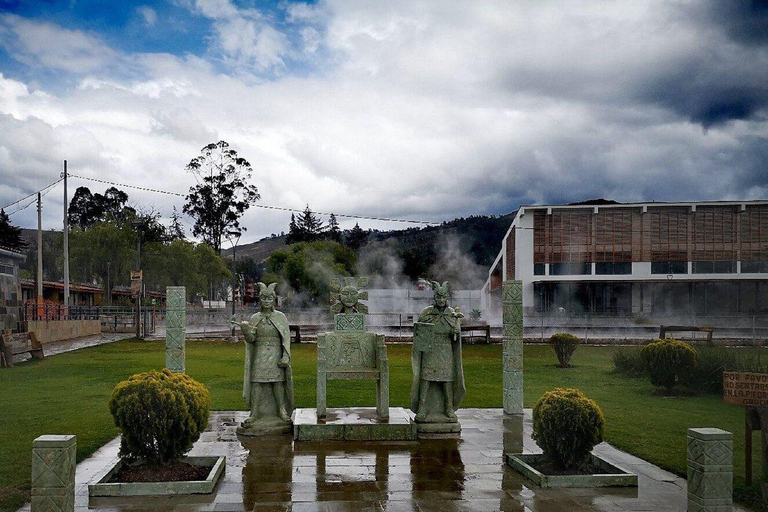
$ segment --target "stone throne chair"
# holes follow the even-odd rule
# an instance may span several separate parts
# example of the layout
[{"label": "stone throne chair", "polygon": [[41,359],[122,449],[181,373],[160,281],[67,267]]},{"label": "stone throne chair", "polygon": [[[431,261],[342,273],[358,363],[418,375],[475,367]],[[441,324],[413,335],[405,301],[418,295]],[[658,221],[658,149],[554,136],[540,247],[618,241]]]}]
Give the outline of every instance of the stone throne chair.
[{"label": "stone throne chair", "polygon": [[327,399],[327,382],[334,381],[369,380],[376,383],[377,415],[382,419],[389,419],[389,368],[384,335],[368,332],[365,328],[365,315],[369,309],[359,300],[367,300],[367,292],[360,292],[358,289],[367,285],[367,278],[343,278],[343,280],[335,279],[331,281],[331,297],[335,302],[331,307],[331,311],[334,315],[334,332],[317,335],[317,417],[322,418],[326,417]]}]

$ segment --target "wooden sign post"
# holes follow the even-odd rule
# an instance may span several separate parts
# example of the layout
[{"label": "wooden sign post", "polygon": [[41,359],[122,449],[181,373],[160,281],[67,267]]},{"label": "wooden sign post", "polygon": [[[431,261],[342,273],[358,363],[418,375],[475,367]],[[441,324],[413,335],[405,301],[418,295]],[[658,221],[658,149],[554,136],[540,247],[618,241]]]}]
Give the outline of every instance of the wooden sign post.
[{"label": "wooden sign post", "polygon": [[[741,372],[723,372],[723,394],[724,402],[730,404],[763,408],[768,407],[768,374]],[[752,437],[753,429],[750,423],[748,410],[745,408],[745,482],[747,486],[752,486]],[[763,445],[763,450],[767,449]]]}]

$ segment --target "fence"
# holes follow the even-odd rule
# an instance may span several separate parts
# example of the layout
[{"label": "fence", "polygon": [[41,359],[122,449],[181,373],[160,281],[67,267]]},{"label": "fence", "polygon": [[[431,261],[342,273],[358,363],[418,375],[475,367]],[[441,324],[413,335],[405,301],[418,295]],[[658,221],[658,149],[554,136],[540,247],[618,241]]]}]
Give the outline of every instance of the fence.
[{"label": "fence", "polygon": [[50,321],[73,320],[98,320],[100,314],[98,306],[93,306],[75,305],[67,307],[62,304],[49,302],[38,303],[33,301],[28,301],[24,304],[22,321]]},{"label": "fence", "polygon": [[[536,314],[526,315],[524,322],[526,339],[544,341],[557,332],[569,332],[578,336],[588,343],[592,342],[597,343],[615,341],[650,340],[659,336],[661,325],[668,325],[699,327],[711,327],[713,331],[713,338],[722,342],[762,345],[768,341],[768,316],[760,315],[728,315],[688,316],[620,317],[598,314],[564,315],[556,314]],[[680,332],[675,337],[698,343],[706,342],[708,332]]]}]

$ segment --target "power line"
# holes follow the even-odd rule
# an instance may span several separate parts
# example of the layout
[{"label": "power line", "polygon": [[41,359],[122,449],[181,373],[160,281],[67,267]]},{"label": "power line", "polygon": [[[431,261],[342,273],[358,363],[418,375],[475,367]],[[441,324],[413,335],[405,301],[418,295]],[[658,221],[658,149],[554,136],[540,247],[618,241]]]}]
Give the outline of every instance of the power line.
[{"label": "power line", "polygon": [[[312,212],[321,215],[329,216],[332,214],[338,217],[365,220],[421,224],[434,225],[439,225],[439,223],[406,219],[386,218],[358,215],[323,212]],[[187,197],[183,194],[157,189],[120,183],[94,178],[75,175],[71,173],[67,175],[70,177],[111,185],[174,196],[181,197]],[[253,204],[251,205],[258,208],[297,213],[303,213],[303,210],[278,206],[259,204]]]},{"label": "power line", "polygon": [[[57,184],[62,181],[63,181],[63,177],[58,180],[37,191],[34,192],[18,200],[8,204],[7,204],[1,208],[5,209],[9,207],[22,202],[32,197],[49,189]],[[35,202],[35,199],[32,202],[18,209],[14,210],[14,212],[9,214],[10,215],[19,211],[25,209]]]}]

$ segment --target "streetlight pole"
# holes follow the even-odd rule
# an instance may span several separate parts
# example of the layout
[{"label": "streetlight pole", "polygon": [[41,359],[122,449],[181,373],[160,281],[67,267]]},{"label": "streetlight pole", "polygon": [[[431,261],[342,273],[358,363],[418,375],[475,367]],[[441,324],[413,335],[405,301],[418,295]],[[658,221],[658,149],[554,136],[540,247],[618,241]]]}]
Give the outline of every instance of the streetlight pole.
[{"label": "streetlight pole", "polygon": [[[236,312],[236,308],[235,304],[236,300],[237,272],[236,261],[236,247],[242,233],[235,231],[230,231],[228,234],[228,238],[233,247],[233,269],[232,292],[232,315],[235,316]],[[231,341],[236,344],[237,341],[235,325],[233,323],[231,330]]]},{"label": "streetlight pole", "polygon": [[136,339],[142,339],[141,332],[141,297],[143,289],[143,276],[141,270],[141,252],[142,232],[143,222],[137,219],[132,221],[133,226],[136,228],[137,234],[137,258],[136,271],[139,280],[138,287],[138,291],[136,294]]}]

